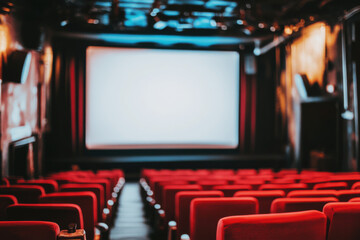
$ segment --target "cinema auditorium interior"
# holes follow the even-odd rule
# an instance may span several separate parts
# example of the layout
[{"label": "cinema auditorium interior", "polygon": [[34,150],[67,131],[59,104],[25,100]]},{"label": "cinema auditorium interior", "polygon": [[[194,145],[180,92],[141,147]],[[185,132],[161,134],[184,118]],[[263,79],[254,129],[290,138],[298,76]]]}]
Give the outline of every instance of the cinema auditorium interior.
[{"label": "cinema auditorium interior", "polygon": [[360,0],[0,0],[0,240],[360,240],[360,82]]}]

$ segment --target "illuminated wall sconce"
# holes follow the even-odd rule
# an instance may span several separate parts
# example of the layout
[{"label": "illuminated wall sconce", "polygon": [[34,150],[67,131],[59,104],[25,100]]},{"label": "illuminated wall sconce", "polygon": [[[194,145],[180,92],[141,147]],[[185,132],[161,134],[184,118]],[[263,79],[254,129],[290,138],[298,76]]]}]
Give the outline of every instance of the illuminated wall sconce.
[{"label": "illuminated wall sconce", "polygon": [[7,57],[7,61],[4,65],[3,74],[3,82],[5,83],[9,82],[22,84],[26,83],[30,67],[32,57],[31,52],[25,51],[14,51]]}]

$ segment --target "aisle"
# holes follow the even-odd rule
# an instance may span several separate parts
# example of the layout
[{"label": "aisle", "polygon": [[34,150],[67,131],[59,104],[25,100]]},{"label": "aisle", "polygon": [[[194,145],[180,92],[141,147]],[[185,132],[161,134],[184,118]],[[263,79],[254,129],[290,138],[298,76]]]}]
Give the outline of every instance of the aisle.
[{"label": "aisle", "polygon": [[140,195],[139,184],[135,182],[126,183],[120,197],[120,201],[118,210],[118,214],[115,220],[114,226],[111,230],[110,235],[110,240],[150,240],[149,234],[150,236],[151,229],[146,220]]}]

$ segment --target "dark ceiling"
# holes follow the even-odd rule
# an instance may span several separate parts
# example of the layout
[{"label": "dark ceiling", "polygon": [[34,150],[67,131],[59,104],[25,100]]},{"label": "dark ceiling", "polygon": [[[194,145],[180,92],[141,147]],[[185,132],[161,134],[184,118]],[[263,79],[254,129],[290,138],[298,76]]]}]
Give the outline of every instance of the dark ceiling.
[{"label": "dark ceiling", "polygon": [[336,21],[346,11],[360,4],[359,0],[240,0],[107,0],[0,0],[0,13],[4,14],[11,13],[25,21],[47,26],[57,29],[63,29],[69,31],[92,32],[157,32],[190,33],[194,31],[239,36],[260,36],[283,32],[285,26],[291,26],[301,27],[315,21],[324,19]]}]

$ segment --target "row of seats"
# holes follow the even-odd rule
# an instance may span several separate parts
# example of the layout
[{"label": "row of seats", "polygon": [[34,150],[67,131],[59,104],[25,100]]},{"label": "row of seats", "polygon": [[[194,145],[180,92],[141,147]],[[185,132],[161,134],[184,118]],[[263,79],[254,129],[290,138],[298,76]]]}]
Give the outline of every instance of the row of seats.
[{"label": "row of seats", "polygon": [[[268,169],[263,169],[259,171],[253,169],[241,170],[159,170],[147,169],[142,171],[142,177],[140,181],[142,188],[142,195],[147,208],[147,212],[152,222],[157,223],[155,228],[165,231],[168,223],[169,232],[168,239],[180,239],[183,234],[190,234],[191,239],[216,239],[216,225],[221,218],[226,216],[255,214],[260,216],[264,214],[268,220],[270,216],[287,219],[283,216],[293,217],[296,215],[281,215],[287,212],[314,210],[319,211],[306,214],[315,215],[323,214],[321,218],[326,219],[325,214],[320,212],[329,204],[345,204],[350,207],[349,203],[337,203],[341,201],[346,201],[356,197],[360,197],[360,190],[358,190],[360,179],[359,173],[336,173],[309,171],[298,172],[294,170],[285,170],[276,173]],[[276,181],[281,183],[270,183],[266,181]],[[242,238],[224,238],[228,239],[244,239]],[[356,206],[360,203],[350,203]],[[237,184],[240,180],[243,184]],[[218,233],[218,239],[222,239]]]},{"label": "row of seats", "polygon": [[12,221],[13,225],[18,221],[47,221],[56,223],[60,230],[69,230],[69,225],[74,226],[80,230],[70,230],[79,235],[83,230],[87,239],[105,239],[108,237],[109,229],[112,223],[119,196],[125,182],[123,171],[118,170],[101,170],[95,173],[91,171],[71,171],[54,173],[42,179],[29,180],[13,177],[3,179],[0,188],[0,220],[5,221]]}]

